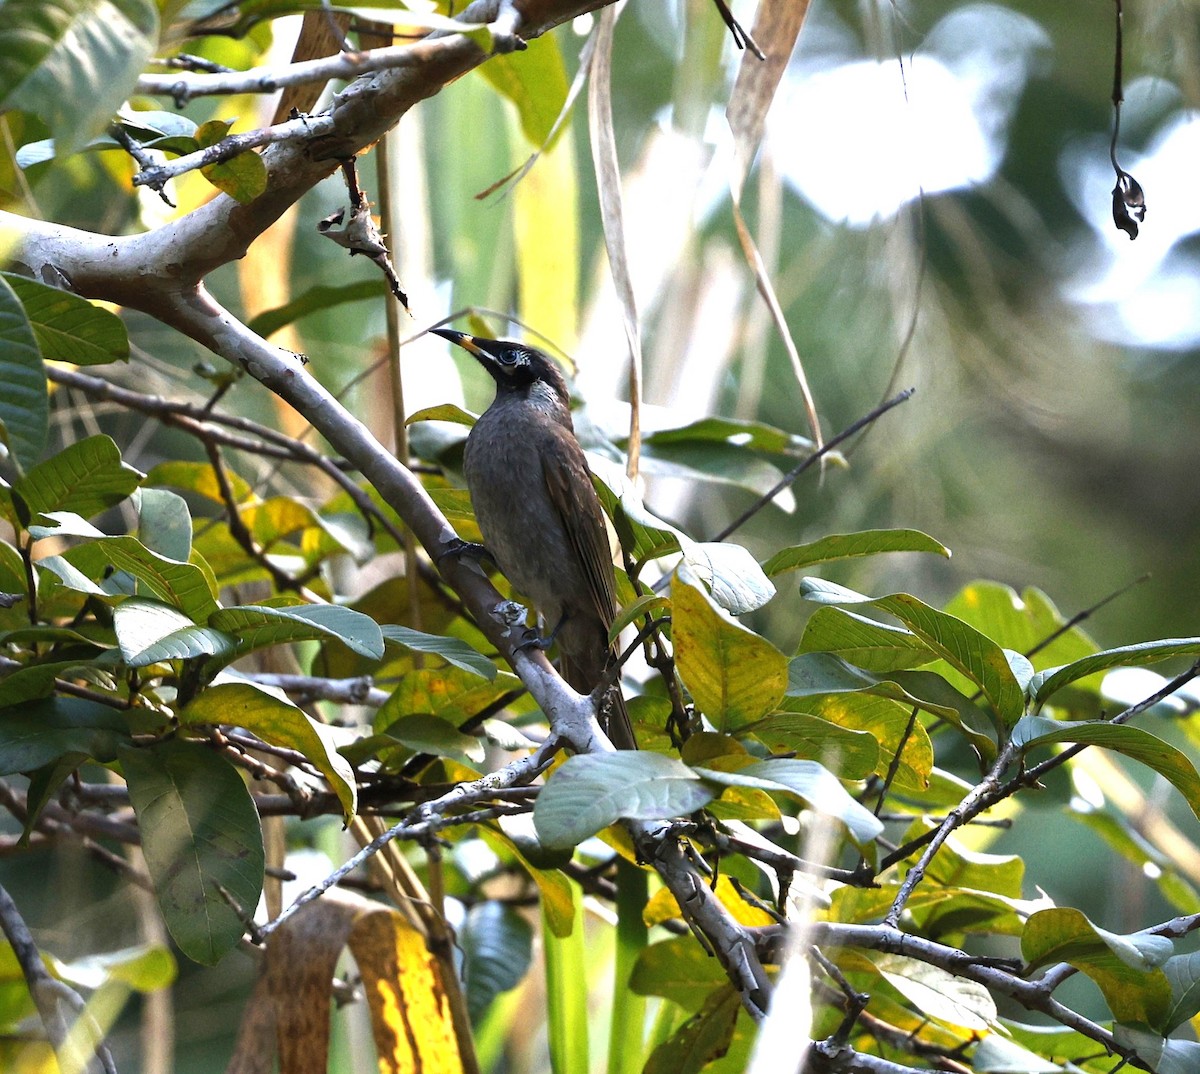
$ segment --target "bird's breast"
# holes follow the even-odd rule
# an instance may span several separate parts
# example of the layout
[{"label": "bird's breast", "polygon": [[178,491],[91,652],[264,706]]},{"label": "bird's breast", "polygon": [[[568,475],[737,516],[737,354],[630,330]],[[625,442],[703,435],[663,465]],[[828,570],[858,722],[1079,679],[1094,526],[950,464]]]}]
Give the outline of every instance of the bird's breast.
[{"label": "bird's breast", "polygon": [[545,480],[545,468],[555,466],[551,442],[539,416],[490,408],[477,422],[467,440],[464,458],[464,470],[476,518],[488,549],[514,588],[534,603],[552,630],[563,613],[587,588],[568,541],[559,512],[550,499]]}]

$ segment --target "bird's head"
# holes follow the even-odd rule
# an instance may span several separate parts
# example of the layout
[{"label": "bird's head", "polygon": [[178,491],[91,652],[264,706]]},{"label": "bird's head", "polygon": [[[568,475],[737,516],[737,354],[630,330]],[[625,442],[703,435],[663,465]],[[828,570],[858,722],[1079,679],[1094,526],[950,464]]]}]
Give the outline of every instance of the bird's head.
[{"label": "bird's head", "polygon": [[431,332],[456,344],[473,355],[490,374],[496,383],[498,392],[509,392],[523,394],[538,385],[548,387],[565,407],[569,409],[569,396],[563,375],[557,363],[538,349],[510,340],[497,340],[475,337],[452,329],[434,328]]}]

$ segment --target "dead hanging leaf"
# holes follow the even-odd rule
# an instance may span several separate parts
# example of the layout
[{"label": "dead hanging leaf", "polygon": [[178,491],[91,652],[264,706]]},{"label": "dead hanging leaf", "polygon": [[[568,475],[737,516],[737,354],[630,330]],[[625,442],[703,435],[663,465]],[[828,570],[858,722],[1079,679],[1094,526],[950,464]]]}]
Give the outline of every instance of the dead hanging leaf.
[{"label": "dead hanging leaf", "polygon": [[626,251],[621,185],[611,107],[611,63],[614,27],[619,13],[617,6],[608,6],[601,11],[594,35],[595,44],[588,98],[589,125],[606,251],[621,311],[631,362],[629,385],[631,420],[628,451],[627,474],[631,479],[637,476],[640,451],[640,411],[642,356],[636,303]]},{"label": "dead hanging leaf", "polygon": [[1144,222],[1146,211],[1144,191],[1133,176],[1122,170],[1118,170],[1116,184],[1112,193],[1113,220],[1117,228],[1124,231],[1132,241],[1138,237],[1140,223]]},{"label": "dead hanging leaf", "polygon": [[809,6],[808,0],[761,0],[755,17],[753,38],[768,43],[765,61],[748,52],[744,54],[726,114],[734,139],[734,159],[731,187],[735,225],[744,256],[754,274],[758,290],[766,303],[786,348],[803,398],[813,440],[818,450],[823,444],[815,403],[803,364],[764,263],[740,209],[740,203],[745,181],[762,137],[766,115],[790,58]]},{"label": "dead hanging leaf", "polygon": [[392,264],[381,233],[370,212],[369,203],[364,199],[352,207],[348,221],[344,208],[319,221],[317,227],[318,232],[349,251],[351,255],[361,254],[370,258],[383,271],[391,291],[406,311],[410,312],[406,294]]},{"label": "dead hanging leaf", "polygon": [[277,1055],[279,1074],[323,1074],[327,1069],[330,1035],[330,1009],[336,964],[347,946],[362,976],[379,1058],[380,1074],[461,1074],[466,1070],[450,1010],[449,990],[458,988],[457,980],[446,980],[444,964],[430,951],[422,934],[390,907],[349,893],[333,891],[304,907],[271,935],[256,987],[245,1010],[234,1054],[225,1074],[269,1074]]}]

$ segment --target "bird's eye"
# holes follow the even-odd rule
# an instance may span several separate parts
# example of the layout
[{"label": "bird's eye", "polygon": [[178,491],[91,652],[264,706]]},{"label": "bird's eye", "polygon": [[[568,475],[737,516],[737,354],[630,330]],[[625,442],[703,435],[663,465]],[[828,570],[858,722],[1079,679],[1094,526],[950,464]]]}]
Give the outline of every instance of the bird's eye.
[{"label": "bird's eye", "polygon": [[521,361],[521,351],[514,349],[502,350],[498,357],[499,361],[506,366],[516,366]]}]

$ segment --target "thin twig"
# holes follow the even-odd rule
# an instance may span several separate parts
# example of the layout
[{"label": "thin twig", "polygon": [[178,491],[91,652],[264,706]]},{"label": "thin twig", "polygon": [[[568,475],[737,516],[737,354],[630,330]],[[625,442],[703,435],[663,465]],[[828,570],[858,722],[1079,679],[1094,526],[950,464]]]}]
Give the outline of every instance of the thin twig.
[{"label": "thin twig", "polygon": [[7,890],[0,884],[0,927],[8,941],[17,960],[52,1047],[70,1061],[74,1067],[93,1067],[93,1061],[75,1052],[79,1042],[71,1042],[72,1034],[61,1008],[64,1003],[76,1012],[94,1039],[95,1059],[106,1074],[116,1074],[116,1066],[99,1030],[92,1018],[86,1014],[86,1005],[81,997],[64,983],[51,976],[45,965],[29,930]]},{"label": "thin twig", "polygon": [[812,453],[790,471],[743,513],[711,539],[714,543],[724,541],[791,484],[812,465],[862,429],[870,425],[895,407],[909,399],[915,392],[916,388],[908,388],[876,407],[825,443],[822,447]]},{"label": "thin twig", "polygon": [[544,771],[560,747],[556,741],[550,740],[534,753],[514,761],[500,769],[468,783],[460,784],[437,800],[426,804],[373,840],[318,884],[308,889],[276,918],[261,929],[263,940],[303,906],[321,896],[359,866],[394,840],[403,836],[417,837],[426,831],[431,820],[452,808],[487,798],[496,790],[529,783]]}]

